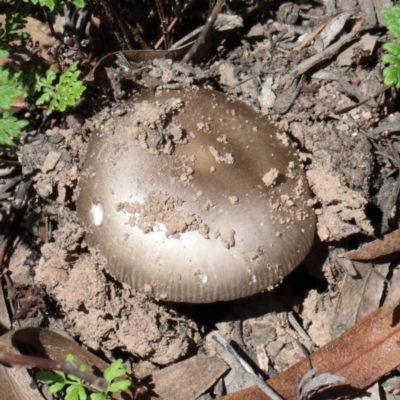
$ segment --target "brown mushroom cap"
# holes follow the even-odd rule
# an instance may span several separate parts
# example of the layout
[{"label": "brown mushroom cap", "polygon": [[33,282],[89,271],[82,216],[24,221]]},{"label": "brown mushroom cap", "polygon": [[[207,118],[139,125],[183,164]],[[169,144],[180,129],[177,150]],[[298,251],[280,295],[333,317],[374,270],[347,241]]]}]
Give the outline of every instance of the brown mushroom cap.
[{"label": "brown mushroom cap", "polygon": [[309,191],[303,172],[297,163],[292,147],[284,145],[276,136],[276,130],[269,122],[243,103],[230,101],[223,94],[205,89],[165,92],[158,96],[148,93],[136,98],[125,115],[109,119],[100,131],[94,132],[90,141],[82,174],[80,179],[77,211],[88,232],[87,240],[90,245],[99,247],[108,260],[108,268],[115,277],[136,289],[145,291],[160,299],[183,302],[204,303],[245,297],[273,287],[302,261],[312,245],[315,227],[315,218],[312,210],[307,204]]}]

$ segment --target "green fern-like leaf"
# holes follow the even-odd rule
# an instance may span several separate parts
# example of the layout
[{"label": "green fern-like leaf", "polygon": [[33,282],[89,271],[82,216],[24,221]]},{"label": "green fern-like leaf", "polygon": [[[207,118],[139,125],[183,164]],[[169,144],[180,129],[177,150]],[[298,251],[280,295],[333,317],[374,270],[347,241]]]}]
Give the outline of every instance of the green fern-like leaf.
[{"label": "green fern-like leaf", "polygon": [[400,88],[400,5],[397,4],[389,8],[382,9],[379,11],[385,22],[386,27],[396,41],[396,43],[385,43],[382,48],[390,54],[385,54],[381,57],[383,62],[389,65],[383,69],[382,74],[384,79],[384,84],[389,86],[393,85],[397,88]]},{"label": "green fern-like leaf", "polygon": [[396,67],[400,67],[400,59],[398,56],[387,54],[386,54],[382,56],[382,60],[383,62],[391,64]]},{"label": "green fern-like leaf", "polygon": [[72,0],[72,3],[79,8],[83,8],[85,4],[84,0]]},{"label": "green fern-like leaf", "polygon": [[5,111],[0,116],[0,145],[6,145],[10,146],[14,145],[12,138],[18,137],[19,133],[24,127],[28,125],[29,122],[25,120],[20,120],[15,117],[10,115],[9,112]]},{"label": "green fern-like leaf", "polygon": [[[125,374],[126,371],[123,367],[123,359],[118,359],[111,364],[104,372],[103,375],[108,383],[108,387],[104,390],[88,386],[77,377],[68,373],[67,375],[59,371],[49,371],[39,372],[35,377],[49,385],[49,393],[57,393],[61,390],[65,390],[65,395],[64,400],[86,400],[89,398],[91,400],[107,400],[110,398],[109,393],[117,393],[128,389],[132,382],[128,379],[115,382],[113,380]],[[80,370],[85,370],[86,366],[80,364],[78,359],[71,354],[68,354],[66,359],[67,361],[76,363],[80,368]],[[90,392],[93,391],[88,398],[87,390]]]},{"label": "green fern-like leaf", "polygon": [[28,14],[28,10],[24,8],[21,12],[15,13],[10,11],[6,13],[5,21],[4,25],[0,23],[0,45],[1,57],[8,57],[8,53],[7,49],[9,45],[9,43],[29,37],[28,33],[19,31],[24,29],[26,25],[26,18]]},{"label": "green fern-like leaf", "polygon": [[[40,5],[41,7],[45,7],[49,9],[52,15],[54,15],[61,14],[64,4],[68,1],[64,0],[24,0],[25,3],[30,3],[36,5]],[[84,0],[71,0],[71,3],[80,8],[83,8],[85,4]]]},{"label": "green fern-like leaf", "polygon": [[64,112],[68,106],[73,106],[81,96],[85,89],[83,82],[79,78],[80,72],[77,68],[78,61],[76,61],[60,76],[57,85],[52,85],[56,77],[55,73],[49,69],[46,73],[46,77],[40,78],[37,83],[36,87],[38,91],[42,91],[43,93],[36,102],[37,105],[45,104],[49,102],[47,113],[50,114],[56,109]]},{"label": "green fern-like leaf", "polygon": [[386,43],[384,44],[383,44],[382,48],[387,51],[391,53],[395,56],[399,56],[400,54],[400,46],[399,44],[391,43]]},{"label": "green fern-like leaf", "polygon": [[399,21],[400,19],[400,5],[398,4],[397,4],[389,8],[385,8],[378,11],[382,16],[385,21],[385,24],[387,28],[395,39],[400,37]]},{"label": "green fern-like leaf", "polygon": [[82,384],[73,384],[69,386],[68,386],[66,390],[65,400],[86,400],[87,396],[86,391]]},{"label": "green fern-like leaf", "polygon": [[24,0],[25,3],[31,3],[35,5],[39,4],[40,6],[49,8],[51,12],[52,11],[53,11],[55,7],[55,3],[54,0]]},{"label": "green fern-like leaf", "polygon": [[16,98],[22,94],[22,92],[18,87],[10,85],[3,85],[1,86],[0,87],[0,107],[4,110],[9,110],[11,107],[12,102],[14,98]]},{"label": "green fern-like leaf", "polygon": [[107,399],[103,394],[99,393],[92,393],[89,398],[91,399],[89,400],[107,400]]},{"label": "green fern-like leaf", "polygon": [[384,79],[384,84],[390,86],[394,85],[398,90],[400,87],[400,71],[398,67],[393,66],[389,66],[389,67],[384,68],[382,72]]}]

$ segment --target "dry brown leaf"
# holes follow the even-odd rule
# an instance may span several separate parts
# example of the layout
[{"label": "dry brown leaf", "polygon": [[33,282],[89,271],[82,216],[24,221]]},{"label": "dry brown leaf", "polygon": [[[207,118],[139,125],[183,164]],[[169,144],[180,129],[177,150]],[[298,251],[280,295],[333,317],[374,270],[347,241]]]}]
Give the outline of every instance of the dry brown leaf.
[{"label": "dry brown leaf", "polygon": [[228,367],[219,357],[213,356],[197,356],[189,359],[153,373],[152,378],[154,386],[154,391],[165,400],[195,400],[208,389],[227,371]]},{"label": "dry brown leaf", "polygon": [[340,256],[345,257],[352,260],[370,260],[374,259],[400,251],[400,229],[398,229],[384,236],[383,239],[377,239],[365,245],[359,250],[350,251],[345,253]]},{"label": "dry brown leaf", "polygon": [[[332,388],[345,393],[351,390],[359,390],[367,387],[395,368],[400,364],[400,323],[392,327],[392,320],[399,321],[400,311],[396,310],[390,313],[382,313],[382,309],[378,309],[346,332],[339,338],[332,341],[310,356],[312,365],[316,370],[316,374],[328,373],[346,378],[346,383]],[[297,400],[297,387],[300,380],[308,371],[307,361],[303,360],[277,376],[267,381],[267,384],[286,400]],[[270,399],[257,387],[253,387],[222,397],[221,400],[266,400]]]},{"label": "dry brown leaf", "polygon": [[331,328],[331,339],[337,338],[341,334],[348,329],[350,329],[353,325],[379,308],[380,303],[385,284],[383,277],[387,276],[389,269],[389,263],[374,265],[370,263],[352,261],[344,259],[342,260],[353,264],[357,273],[357,277],[352,277],[346,273],[340,289],[339,299],[337,303],[335,316]]}]

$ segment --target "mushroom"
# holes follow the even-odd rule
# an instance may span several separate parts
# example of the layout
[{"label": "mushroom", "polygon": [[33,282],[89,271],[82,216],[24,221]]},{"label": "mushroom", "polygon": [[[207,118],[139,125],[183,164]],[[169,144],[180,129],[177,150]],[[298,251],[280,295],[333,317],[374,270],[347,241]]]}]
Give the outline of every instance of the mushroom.
[{"label": "mushroom", "polygon": [[230,300],[248,296],[273,287],[302,262],[312,245],[315,227],[315,217],[312,210],[307,204],[310,194],[303,171],[297,162],[293,147],[277,138],[275,128],[263,117],[241,102],[229,100],[224,94],[206,89],[193,89],[164,91],[156,95],[150,92],[137,96],[128,105],[125,115],[112,117],[104,123],[101,129],[92,133],[79,185],[77,212],[87,231],[87,243],[98,247],[107,260],[107,267],[114,277],[159,299],[178,302],[205,303]]}]

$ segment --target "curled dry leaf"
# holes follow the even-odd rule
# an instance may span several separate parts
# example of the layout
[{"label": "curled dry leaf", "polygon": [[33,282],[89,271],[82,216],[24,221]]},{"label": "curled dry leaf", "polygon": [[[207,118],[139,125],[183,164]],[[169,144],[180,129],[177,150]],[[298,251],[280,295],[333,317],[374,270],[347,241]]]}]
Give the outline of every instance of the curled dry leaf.
[{"label": "curled dry leaf", "polygon": [[360,250],[350,251],[343,254],[339,257],[345,257],[352,260],[370,260],[387,255],[400,251],[400,229],[398,229],[384,236],[383,239],[377,239],[363,246]]}]

